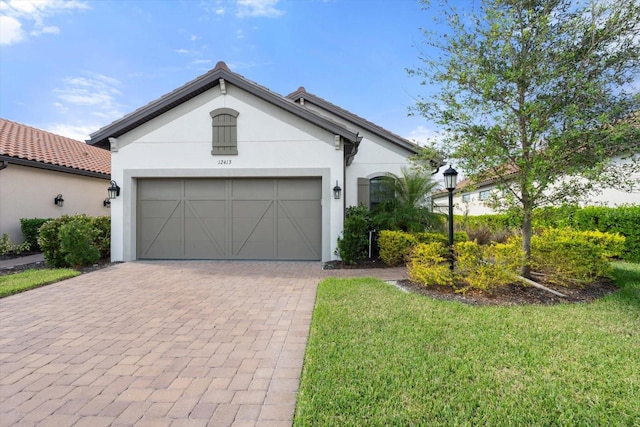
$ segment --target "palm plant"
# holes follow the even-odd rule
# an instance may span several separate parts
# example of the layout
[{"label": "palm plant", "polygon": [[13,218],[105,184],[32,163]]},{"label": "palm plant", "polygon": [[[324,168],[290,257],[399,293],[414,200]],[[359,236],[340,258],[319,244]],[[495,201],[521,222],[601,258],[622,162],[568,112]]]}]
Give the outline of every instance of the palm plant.
[{"label": "palm plant", "polygon": [[382,191],[388,194],[394,194],[395,197],[380,204],[375,210],[375,222],[383,229],[409,231],[407,232],[438,231],[443,229],[443,217],[432,212],[428,203],[428,197],[438,184],[434,182],[431,175],[418,168],[403,168],[400,175],[388,174],[383,182]]}]

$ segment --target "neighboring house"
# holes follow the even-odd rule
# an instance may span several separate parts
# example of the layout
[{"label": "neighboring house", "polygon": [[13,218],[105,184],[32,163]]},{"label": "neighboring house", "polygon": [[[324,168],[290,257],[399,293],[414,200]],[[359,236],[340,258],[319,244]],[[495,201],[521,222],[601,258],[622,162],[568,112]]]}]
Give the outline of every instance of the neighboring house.
[{"label": "neighboring house", "polygon": [[120,196],[112,201],[112,261],[128,261],[138,259],[197,259],[332,260],[341,234],[346,207],[360,203],[370,205],[370,183],[390,172],[397,174],[419,147],[410,142],[307,92],[302,87],[285,98],[229,70],[222,61],[214,69],[92,134],[90,144],[111,150],[113,178],[121,188]]},{"label": "neighboring house", "polygon": [[[498,191],[496,187],[496,179],[487,179],[473,186],[468,179],[464,179],[457,184],[453,197],[454,205],[454,214],[475,216],[476,215],[493,214],[497,212],[485,205],[485,201],[494,193]],[[582,204],[584,206],[608,206],[613,207],[628,204],[633,204],[640,205],[640,174],[637,173],[629,177],[637,181],[637,185],[626,190],[612,187],[604,188],[599,194],[595,194],[587,198]],[[448,213],[448,192],[445,190],[433,194],[432,198],[434,205],[434,210],[443,213]],[[629,161],[626,160],[614,159],[614,164],[623,165]]]},{"label": "neighboring house", "polygon": [[[20,228],[20,218],[54,218],[66,214],[84,213],[92,216],[109,215],[109,210],[104,204],[110,180],[110,158],[109,153],[85,143],[4,119],[0,119],[0,235],[7,233],[12,243],[20,243],[24,240]],[[59,194],[63,200],[62,206],[53,202]]]}]

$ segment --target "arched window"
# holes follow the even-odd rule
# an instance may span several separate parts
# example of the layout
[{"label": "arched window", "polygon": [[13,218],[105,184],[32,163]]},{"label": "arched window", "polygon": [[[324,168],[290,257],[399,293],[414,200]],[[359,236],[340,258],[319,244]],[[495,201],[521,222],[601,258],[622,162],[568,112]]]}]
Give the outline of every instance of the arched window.
[{"label": "arched window", "polygon": [[237,122],[238,112],[229,108],[220,108],[209,112],[212,119],[213,138],[211,155],[238,155],[237,142]]},{"label": "arched window", "polygon": [[383,202],[395,199],[395,191],[393,187],[393,180],[386,176],[379,176],[370,179],[368,178],[358,178],[358,204],[364,206],[370,210],[374,209]]}]

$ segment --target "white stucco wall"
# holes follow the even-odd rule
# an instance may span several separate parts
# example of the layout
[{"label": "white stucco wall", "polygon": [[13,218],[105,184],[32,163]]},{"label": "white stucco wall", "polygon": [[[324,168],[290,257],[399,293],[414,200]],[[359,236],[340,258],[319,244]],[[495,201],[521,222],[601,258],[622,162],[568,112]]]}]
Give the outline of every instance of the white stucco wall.
[{"label": "white stucco wall", "polygon": [[[333,199],[332,190],[336,180],[343,186],[343,151],[335,149],[333,135],[235,87],[227,85],[227,95],[222,95],[217,87],[204,93],[118,138],[118,152],[112,152],[112,176],[122,188],[121,197],[112,201],[112,260],[117,261],[128,261],[136,258],[136,179],[146,177],[318,177],[322,179],[323,238],[322,261],[333,259],[337,240],[343,225],[342,200]],[[210,111],[224,107],[237,110],[238,156],[211,156],[212,133]]]},{"label": "white stucco wall", "polygon": [[346,169],[347,182],[344,188],[345,192],[346,206],[353,206],[358,204],[358,197],[357,178],[372,178],[392,173],[400,176],[402,168],[408,166],[407,158],[414,154],[407,150],[351,123],[346,122],[338,116],[311,103],[306,103],[305,107],[345,126],[352,131],[357,132],[363,137],[357,153],[352,162]]},{"label": "white stucco wall", "polygon": [[[110,209],[103,206],[103,202],[107,195],[110,180],[13,164],[9,164],[7,168],[0,170],[0,235],[7,233],[12,243],[20,243],[24,241],[20,227],[20,218],[56,218],[65,214],[70,215],[82,213],[92,216],[106,216],[110,215]],[[64,201],[63,207],[59,207],[54,204],[54,199],[58,194],[62,194]]]}]

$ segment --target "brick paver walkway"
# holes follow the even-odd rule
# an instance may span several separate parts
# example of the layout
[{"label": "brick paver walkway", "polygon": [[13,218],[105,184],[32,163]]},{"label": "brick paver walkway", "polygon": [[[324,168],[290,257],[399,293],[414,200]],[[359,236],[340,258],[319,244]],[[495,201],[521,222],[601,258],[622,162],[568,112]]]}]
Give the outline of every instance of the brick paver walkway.
[{"label": "brick paver walkway", "polygon": [[322,271],[320,263],[298,262],[139,262],[125,263],[0,300],[0,426],[291,426],[295,401],[317,286],[321,278],[330,275],[342,276],[369,275],[391,280],[404,278],[403,269]]}]

